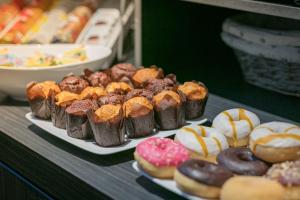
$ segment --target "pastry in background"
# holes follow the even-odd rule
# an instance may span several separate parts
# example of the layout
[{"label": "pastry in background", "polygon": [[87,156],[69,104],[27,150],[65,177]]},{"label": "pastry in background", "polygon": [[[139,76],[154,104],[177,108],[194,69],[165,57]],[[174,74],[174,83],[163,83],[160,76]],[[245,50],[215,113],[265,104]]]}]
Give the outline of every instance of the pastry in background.
[{"label": "pastry in background", "polygon": [[0,7],[0,14],[1,12],[0,19],[0,31],[4,30],[7,25],[17,16],[20,11],[19,6],[15,5],[17,4],[10,3],[6,3],[8,4],[2,4]]},{"label": "pastry in background", "polygon": [[216,156],[223,150],[228,148],[228,144],[226,139],[224,135],[217,131],[216,129],[208,127],[195,125],[191,125],[193,126],[186,126],[182,128],[176,133],[175,140],[176,141],[180,143],[184,146],[190,151],[191,157],[216,163]]},{"label": "pastry in background", "polygon": [[41,15],[42,15],[43,11],[41,8],[35,7],[27,7],[23,9],[17,17],[18,17],[16,22],[1,39],[1,43],[10,43],[17,44],[21,43],[22,39],[26,34],[34,23],[38,20]]},{"label": "pastry in background", "polygon": [[109,83],[106,87],[106,92],[109,93],[113,93],[123,95],[125,95],[133,89],[131,86],[124,82],[113,82]]},{"label": "pastry in background", "polygon": [[77,76],[71,75],[70,76],[66,76],[59,84],[59,87],[64,91],[68,91],[73,93],[80,94],[85,88],[89,86],[89,83],[85,80]]},{"label": "pastry in background", "polygon": [[266,177],[272,180],[278,181],[285,189],[285,200],[299,200],[300,196],[300,160],[296,161],[289,161],[277,164],[274,164],[268,171],[266,175]]},{"label": "pastry in background", "polygon": [[92,99],[97,100],[101,97],[107,95],[107,94],[104,88],[102,87],[93,87],[89,86],[87,87],[82,91],[80,95],[80,99]]},{"label": "pastry in background", "polygon": [[253,129],[260,124],[260,121],[256,114],[247,110],[240,108],[234,108],[236,109],[231,109],[224,111],[219,114],[214,118],[212,126],[225,135],[229,144],[229,146],[234,147],[247,146],[249,143],[249,136]]},{"label": "pastry in background", "polygon": [[117,64],[111,67],[110,71],[112,79],[115,81],[119,81],[126,82],[126,80],[129,80],[131,83],[130,78],[133,76],[137,69],[134,65],[127,63],[119,63],[121,64]]},{"label": "pastry in background", "polygon": [[204,84],[200,82],[192,81],[190,82],[186,82],[182,85],[179,86],[178,89],[180,91],[185,95],[187,100],[185,104],[185,111],[186,119],[193,119],[201,117],[204,113],[205,108],[208,97],[208,90]]},{"label": "pastry in background", "polygon": [[84,72],[84,78],[89,82],[91,86],[96,87],[98,86],[105,87],[110,83],[112,82],[112,78],[105,72],[107,71],[100,71],[94,72],[88,69],[85,69]]},{"label": "pastry in background", "polygon": [[138,87],[142,87],[143,84],[148,81],[152,79],[160,79],[164,77],[164,74],[162,69],[155,66],[152,66],[148,68],[141,68],[136,71],[132,77],[132,80],[135,86]]},{"label": "pastry in background", "polygon": [[153,102],[155,110],[155,117],[159,127],[159,129],[164,130],[168,130],[180,128],[181,126],[185,125],[185,115],[184,104],[185,100],[184,97],[177,93],[168,89],[157,94],[153,97]]},{"label": "pastry in background", "polygon": [[153,92],[149,90],[143,89],[134,89],[129,92],[127,94],[125,98],[127,100],[128,100],[134,97],[143,97],[147,98],[150,102],[152,102],[153,96]]},{"label": "pastry in background", "polygon": [[300,127],[296,125],[288,123],[282,122],[270,122],[259,125],[252,132],[250,136],[250,148],[255,155],[259,158],[268,162],[273,163],[288,161],[296,160],[300,160]]},{"label": "pastry in background", "polygon": [[55,43],[74,43],[82,30],[90,18],[92,14],[92,10],[88,7],[84,6],[79,6],[75,8],[68,15],[68,19],[66,23],[60,28],[59,28],[54,37],[52,42]]},{"label": "pastry in background", "polygon": [[59,87],[55,82],[51,81],[45,81],[40,83],[34,82],[30,82],[26,87],[26,95],[32,112],[35,117],[43,119],[50,119],[51,115],[51,96],[56,94],[60,92],[60,88]]},{"label": "pastry in background", "polygon": [[172,74],[168,74],[165,78],[161,79],[155,78],[156,79],[151,79],[147,81],[143,84],[143,88],[144,88],[151,91],[155,94],[156,94],[164,90],[173,90],[177,83],[176,79],[176,75]]},{"label": "pastry in background", "polygon": [[221,188],[225,182],[234,175],[228,170],[220,166],[206,161],[192,159],[186,161],[178,166],[175,172],[174,179],[176,183],[179,188],[186,192],[200,197],[211,198],[219,198],[220,194]]}]

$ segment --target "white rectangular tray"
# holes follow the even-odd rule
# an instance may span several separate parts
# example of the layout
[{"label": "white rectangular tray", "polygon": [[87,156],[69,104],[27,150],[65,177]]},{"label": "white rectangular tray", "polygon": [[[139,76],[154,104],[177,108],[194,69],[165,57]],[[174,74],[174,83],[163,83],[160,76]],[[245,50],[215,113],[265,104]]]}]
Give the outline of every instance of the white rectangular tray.
[{"label": "white rectangular tray", "polygon": [[202,198],[191,195],[184,192],[179,189],[176,185],[175,181],[170,179],[161,179],[153,177],[149,175],[141,169],[139,167],[137,162],[136,161],[132,163],[132,167],[140,174],[144,176],[153,182],[168,190],[177,194],[187,199],[194,200],[208,200],[203,198]]},{"label": "white rectangular tray", "polygon": [[[96,144],[94,140],[85,140],[73,138],[68,136],[66,130],[58,128],[53,126],[51,121],[44,120],[38,119],[33,116],[31,112],[30,112],[25,115],[27,119],[37,126],[46,131],[52,135],[57,137],[84,150],[88,151],[95,154],[103,155],[107,155],[116,153],[127,150],[133,148],[135,148],[138,143],[147,138],[147,137],[135,139],[130,139],[122,145],[121,146],[111,147],[102,147]],[[167,137],[176,134],[176,130],[170,130],[166,131],[160,131],[157,133],[151,136],[163,137]],[[193,121],[188,121],[188,123],[193,124],[201,124],[205,123],[208,119],[201,119],[203,120]]]}]

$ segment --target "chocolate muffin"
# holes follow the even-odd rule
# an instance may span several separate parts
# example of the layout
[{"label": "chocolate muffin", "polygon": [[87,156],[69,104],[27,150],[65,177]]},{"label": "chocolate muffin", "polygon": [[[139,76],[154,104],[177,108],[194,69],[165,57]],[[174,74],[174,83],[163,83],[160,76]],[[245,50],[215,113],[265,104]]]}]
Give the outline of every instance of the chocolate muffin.
[{"label": "chocolate muffin", "polygon": [[127,63],[122,63],[115,65],[112,67],[111,68],[111,76],[114,81],[121,81],[121,79],[125,77],[129,78],[133,76],[137,69],[134,65]]},{"label": "chocolate muffin", "polygon": [[60,89],[63,91],[68,91],[72,93],[80,94],[84,88],[85,89],[88,85],[89,87],[89,83],[85,80],[77,76],[72,75],[64,78],[59,84]]},{"label": "chocolate muffin", "polygon": [[123,105],[123,111],[125,115],[125,122],[126,132],[128,133],[129,137],[133,138],[145,136],[152,134],[155,127],[155,123],[153,106],[149,100],[147,98],[143,97],[133,97],[125,102]]},{"label": "chocolate muffin", "polygon": [[75,100],[79,100],[80,98],[81,97],[77,94],[66,91],[63,91],[52,97],[51,108],[51,117],[53,125],[59,128],[66,129],[67,118],[66,115],[66,111],[65,111],[68,106],[72,104]]},{"label": "chocolate muffin", "polygon": [[149,90],[143,89],[133,89],[132,91],[128,92],[125,98],[125,100],[128,100],[134,97],[144,97],[148,99],[150,101],[152,101],[153,96],[153,92]]},{"label": "chocolate muffin", "polygon": [[100,98],[98,97],[105,96],[107,94],[104,88],[102,87],[91,87],[89,86],[87,87],[82,91],[80,95],[80,99],[94,99],[96,100]]},{"label": "chocolate muffin", "polygon": [[102,106],[98,109],[95,112],[91,110],[88,112],[88,116],[90,124],[92,128],[94,137],[96,142],[99,146],[105,146],[103,147],[111,146],[115,146],[123,144],[125,140],[125,129],[123,125],[124,119],[122,110],[122,106],[119,104],[113,105],[115,104],[107,104]]},{"label": "chocolate muffin", "polygon": [[67,123],[66,124],[67,134],[71,137],[81,139],[87,139],[92,138],[93,134],[92,135],[92,130],[89,123],[87,116],[87,111],[91,109],[96,110],[98,106],[96,102],[89,99],[85,99],[87,100],[78,100],[74,101],[71,105],[66,108]]},{"label": "chocolate muffin", "polygon": [[184,108],[185,98],[180,94],[170,90],[166,90],[159,93],[153,97],[154,106],[155,110],[155,117],[156,121],[158,124],[160,129],[165,130],[175,129],[180,127],[184,125],[185,123],[185,112]]},{"label": "chocolate muffin", "polygon": [[50,119],[51,115],[51,110],[50,112],[51,106],[51,98],[52,94],[56,94],[60,92],[60,89],[56,83],[52,81],[43,81],[45,82],[38,83],[34,82],[30,82],[26,87],[26,95],[31,108],[31,110],[34,116],[38,118],[45,119]]},{"label": "chocolate muffin", "polygon": [[107,73],[104,71],[94,72],[88,69],[85,69],[84,72],[85,76],[84,74],[85,79],[89,82],[91,86],[96,87],[102,87],[100,86],[106,87],[112,80],[108,73]]},{"label": "chocolate muffin", "polygon": [[105,96],[100,97],[98,100],[99,107],[100,106],[108,104],[115,104],[113,105],[119,104],[123,104],[124,100],[124,96],[122,95],[111,93]]},{"label": "chocolate muffin", "polygon": [[145,82],[143,86],[146,89],[151,91],[155,94],[156,94],[164,90],[171,90],[175,87],[177,82],[176,79],[176,75],[172,74],[168,74],[165,78],[161,79],[151,79]]},{"label": "chocolate muffin", "polygon": [[111,83],[107,85],[106,90],[107,93],[113,93],[117,94],[124,95],[131,91],[133,88],[131,86],[124,82],[111,82]]},{"label": "chocolate muffin", "polygon": [[185,115],[186,119],[194,119],[200,117],[204,114],[206,104],[208,97],[208,90],[203,83],[199,82],[191,81],[193,82],[186,82],[178,87],[178,90],[182,92],[186,97],[187,101],[185,103]]},{"label": "chocolate muffin", "polygon": [[148,68],[144,68],[138,69],[132,77],[133,82],[136,87],[142,87],[143,84],[148,81],[152,79],[160,79],[164,77],[163,70],[160,68],[155,67],[157,66],[152,66]]}]

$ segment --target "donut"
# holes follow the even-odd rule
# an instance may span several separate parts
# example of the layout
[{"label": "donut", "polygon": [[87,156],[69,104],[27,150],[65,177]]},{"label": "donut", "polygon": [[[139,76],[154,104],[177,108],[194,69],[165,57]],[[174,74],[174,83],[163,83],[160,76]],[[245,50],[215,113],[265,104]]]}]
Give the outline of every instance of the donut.
[{"label": "donut", "polygon": [[193,125],[194,126],[190,126],[184,127],[178,131],[175,137],[175,141],[177,141],[187,148],[190,152],[191,153],[191,157],[209,161],[214,162],[216,162],[216,155],[223,150],[229,147],[226,139],[224,135],[219,132],[214,128],[209,128],[209,127]]},{"label": "donut", "polygon": [[236,109],[232,109],[224,111],[217,115],[213,121],[213,125],[212,126],[225,135],[230,146],[232,147],[247,146],[249,142],[249,135],[254,128],[260,124],[260,121],[258,117],[253,113],[244,109],[238,108],[234,108]]},{"label": "donut", "polygon": [[188,150],[186,150],[184,146],[170,139],[166,138],[151,137],[145,140],[138,144],[134,153],[134,157],[136,161],[137,161],[139,165],[145,172],[154,177],[165,179],[169,179],[173,178],[176,167],[178,165],[189,159],[189,154]]},{"label": "donut", "polygon": [[283,200],[284,198],[284,189],[280,184],[275,181],[273,181],[263,177],[247,176],[235,176],[227,181],[223,186],[221,192],[220,199],[223,200],[279,200]]},{"label": "donut", "polygon": [[268,122],[270,123],[265,123],[255,128],[252,132],[250,136],[250,147],[253,153],[259,158],[268,162],[273,163],[288,161],[296,160],[300,159],[300,127],[289,123],[281,122]]},{"label": "donut", "polygon": [[175,172],[174,179],[178,187],[182,190],[188,193],[198,196],[208,198],[218,198],[220,194],[221,187],[227,180],[233,176],[231,172],[224,168],[215,164],[206,161],[194,159],[192,159],[185,162],[178,166]]},{"label": "donut", "polygon": [[267,164],[262,161],[257,159],[250,150],[250,149],[244,147],[240,147],[238,148],[230,148],[223,151],[218,154],[217,159],[218,164],[229,170],[235,174],[242,175],[257,176],[261,176],[265,174],[269,168]]},{"label": "donut", "polygon": [[289,161],[277,164],[274,164],[268,171],[266,175],[267,178],[278,181],[285,189],[285,199],[288,200],[299,200],[300,198],[300,160],[296,161]]}]

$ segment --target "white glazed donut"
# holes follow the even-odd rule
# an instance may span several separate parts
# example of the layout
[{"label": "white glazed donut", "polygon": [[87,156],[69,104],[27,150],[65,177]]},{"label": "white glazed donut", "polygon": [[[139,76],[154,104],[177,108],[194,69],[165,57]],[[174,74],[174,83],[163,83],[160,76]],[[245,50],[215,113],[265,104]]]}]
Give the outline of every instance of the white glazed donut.
[{"label": "white glazed donut", "polygon": [[225,136],[213,128],[203,126],[191,125],[193,126],[188,126],[184,127],[178,131],[175,137],[176,142],[177,141],[187,148],[191,152],[191,156],[197,158],[210,161],[212,162],[216,162],[216,157],[220,151],[224,150],[224,149],[228,148],[228,144],[226,139]]},{"label": "white glazed donut", "polygon": [[232,109],[224,111],[217,115],[213,121],[213,125],[212,126],[225,135],[229,144],[229,146],[235,147],[248,145],[249,141],[249,135],[254,128],[260,124],[260,121],[256,114],[253,113],[244,109],[238,108],[234,109]]},{"label": "white glazed donut", "polygon": [[250,147],[254,154],[258,157],[266,161],[274,163],[277,162],[282,162],[290,160],[295,160],[300,159],[300,127],[289,123],[281,122],[268,122],[270,123],[265,123],[258,126],[254,129],[250,135]]}]

